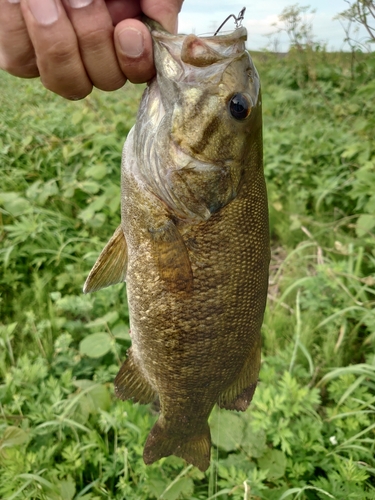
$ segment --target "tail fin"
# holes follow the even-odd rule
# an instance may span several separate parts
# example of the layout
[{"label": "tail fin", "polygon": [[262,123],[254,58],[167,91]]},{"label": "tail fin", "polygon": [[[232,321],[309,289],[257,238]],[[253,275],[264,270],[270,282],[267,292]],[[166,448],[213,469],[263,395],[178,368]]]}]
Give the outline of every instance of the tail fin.
[{"label": "tail fin", "polygon": [[147,439],[145,446],[143,455],[144,461],[148,466],[163,457],[174,455],[182,458],[197,467],[203,472],[209,467],[210,463],[211,438],[208,423],[202,433],[184,439],[180,437],[173,435],[164,427],[159,418],[152,429]]}]

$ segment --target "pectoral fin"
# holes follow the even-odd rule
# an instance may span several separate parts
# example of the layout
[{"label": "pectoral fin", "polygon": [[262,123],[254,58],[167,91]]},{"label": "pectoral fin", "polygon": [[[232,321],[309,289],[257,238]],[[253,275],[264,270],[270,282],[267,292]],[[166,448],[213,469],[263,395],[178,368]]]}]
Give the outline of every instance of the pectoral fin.
[{"label": "pectoral fin", "polygon": [[102,251],[91,271],[84,285],[83,290],[84,293],[90,293],[124,281],[126,276],[127,266],[127,244],[121,226],[119,226],[107,244]]},{"label": "pectoral fin", "polygon": [[173,292],[182,291],[190,292],[193,288],[193,274],[187,249],[180,233],[174,223],[170,220],[163,227],[156,229],[150,229],[151,239],[154,253],[157,257],[159,274],[161,278],[166,284],[169,290]]}]

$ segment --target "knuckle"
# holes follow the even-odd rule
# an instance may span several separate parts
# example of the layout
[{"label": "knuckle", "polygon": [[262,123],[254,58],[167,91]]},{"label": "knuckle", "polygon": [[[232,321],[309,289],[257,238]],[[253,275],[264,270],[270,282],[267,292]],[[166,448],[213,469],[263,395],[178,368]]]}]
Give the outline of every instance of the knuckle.
[{"label": "knuckle", "polygon": [[87,86],[82,86],[74,88],[73,90],[70,86],[66,89],[59,94],[66,99],[73,101],[76,101],[81,100],[88,96],[92,91],[93,87],[92,85],[85,85]]},{"label": "knuckle", "polygon": [[82,68],[71,66],[70,67],[64,66],[58,67],[55,66],[49,67],[49,71],[44,72],[40,68],[41,81],[42,85],[48,90],[66,99],[75,101],[76,100],[81,100],[91,93],[93,86]]},{"label": "knuckle", "polygon": [[68,100],[75,101],[82,100],[90,94],[92,90],[92,86],[86,85],[88,86],[80,86],[74,87],[71,85],[66,85],[62,86],[61,82],[55,81],[50,81],[45,79],[41,79],[43,85],[46,89],[55,93]]},{"label": "knuckle", "polygon": [[63,95],[61,96],[67,99],[72,101],[76,101],[81,100],[87,97],[92,91],[92,86],[90,89],[85,91],[74,94],[73,94],[70,92]]},{"label": "knuckle", "polygon": [[107,26],[93,31],[90,30],[83,32],[79,35],[79,43],[82,48],[89,50],[96,49],[100,49],[101,46],[105,45],[105,41],[109,41],[112,43],[113,30],[114,31],[112,26]]},{"label": "knuckle", "polygon": [[99,89],[103,91],[114,91],[120,89],[126,82],[126,78],[123,74],[119,77],[113,76],[113,77],[101,82],[95,83],[95,86]]},{"label": "knuckle", "polygon": [[51,63],[62,64],[71,64],[79,55],[77,48],[75,44],[69,43],[63,40],[58,40],[48,46],[42,54],[38,54],[38,64],[47,64]]},{"label": "knuckle", "polygon": [[135,84],[139,84],[148,82],[153,77],[155,73],[154,69],[149,70],[148,68],[147,68],[142,71],[133,70],[133,69],[128,67],[126,71],[127,71],[127,78],[131,83]]},{"label": "knuckle", "polygon": [[25,57],[10,57],[4,54],[0,54],[0,68],[10,74],[17,77],[26,78],[31,78],[39,76],[38,66],[37,68],[35,57],[30,58],[25,61]]}]

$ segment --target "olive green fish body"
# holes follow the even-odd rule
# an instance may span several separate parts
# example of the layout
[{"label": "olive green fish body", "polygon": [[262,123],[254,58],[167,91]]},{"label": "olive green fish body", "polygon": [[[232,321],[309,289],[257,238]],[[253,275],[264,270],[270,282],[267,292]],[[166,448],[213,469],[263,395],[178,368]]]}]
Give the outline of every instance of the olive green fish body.
[{"label": "olive green fish body", "polygon": [[208,466],[211,440],[207,421],[214,404],[228,409],[245,410],[250,402],[257,383],[260,364],[260,331],[267,294],[269,247],[267,199],[262,164],[262,129],[259,79],[251,60],[244,48],[245,30],[241,29],[230,35],[200,39],[194,36],[173,36],[160,30],[153,32],[157,78],[150,84],[143,97],[136,125],[130,133],[124,147],[122,170],[122,223],[91,272],[84,291],[91,291],[123,279],[125,264],[132,346],[115,382],[116,393],[121,398],[147,403],[160,398],[160,415],[146,442],[144,454],[145,463],[149,463],[171,454],[181,456],[204,471]]}]

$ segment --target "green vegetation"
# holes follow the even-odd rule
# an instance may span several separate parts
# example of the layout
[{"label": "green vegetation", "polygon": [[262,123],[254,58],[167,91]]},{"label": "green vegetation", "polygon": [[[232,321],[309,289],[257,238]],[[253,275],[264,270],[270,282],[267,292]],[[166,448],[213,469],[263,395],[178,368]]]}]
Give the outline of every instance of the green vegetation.
[{"label": "green vegetation", "polygon": [[269,191],[273,255],[269,299],[263,331],[264,353],[259,387],[249,410],[243,414],[215,410],[211,420],[213,447],[211,468],[205,475],[176,457],[168,457],[147,468],[142,461],[143,444],[156,416],[152,408],[116,400],[113,394],[113,379],[130,343],[125,286],[118,285],[85,297],[80,289],[99,252],[119,223],[121,147],[133,122],[142,89],[131,85],[113,94],[95,92],[82,102],[68,103],[44,90],[38,81],[20,81],[1,73],[0,79],[0,162],[0,499],[94,500],[99,499],[254,499],[375,500],[375,159],[373,98],[375,93],[375,56],[359,54],[330,54],[310,47],[292,50],[286,58],[258,53],[255,58],[263,83],[265,165]]}]

